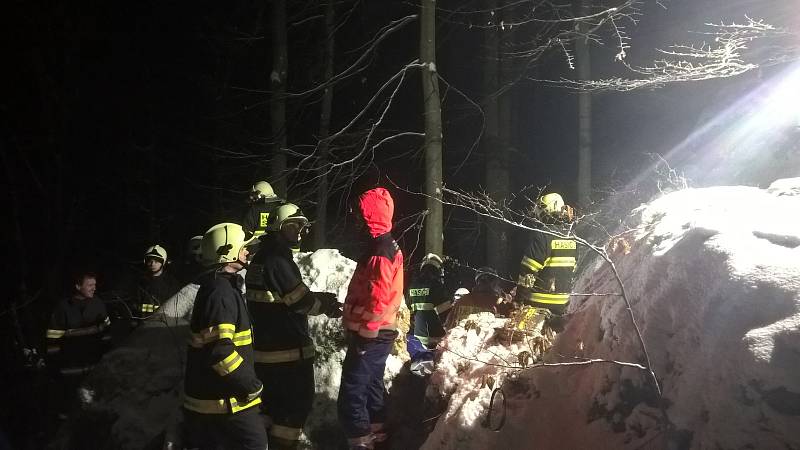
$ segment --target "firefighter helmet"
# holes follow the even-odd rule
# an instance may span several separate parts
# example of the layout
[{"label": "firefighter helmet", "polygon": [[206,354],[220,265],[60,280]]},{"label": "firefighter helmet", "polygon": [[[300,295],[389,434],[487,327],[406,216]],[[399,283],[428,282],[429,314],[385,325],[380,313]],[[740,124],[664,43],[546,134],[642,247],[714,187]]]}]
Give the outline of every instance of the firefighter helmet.
[{"label": "firefighter helmet", "polygon": [[148,248],[145,252],[143,262],[147,265],[147,260],[151,258],[159,260],[164,265],[167,261],[167,253],[165,249],[160,245],[156,244]]},{"label": "firefighter helmet", "polygon": [[267,199],[271,199],[277,197],[272,186],[268,182],[264,181],[258,181],[253,185],[251,189],[250,196],[252,200]]},{"label": "firefighter helmet", "polygon": [[271,231],[279,231],[284,224],[290,222],[300,222],[304,226],[308,225],[309,221],[304,215],[297,205],[290,203],[285,203],[276,209],[275,213],[269,217],[270,221],[268,225],[267,229]]},{"label": "firefighter helmet", "polygon": [[546,214],[553,216],[561,214],[565,206],[565,203],[561,195],[557,193],[549,193],[539,198],[538,205],[541,211]]},{"label": "firefighter helmet", "polygon": [[239,256],[241,249],[257,241],[256,237],[247,237],[245,232],[240,225],[232,223],[220,223],[210,228],[203,236],[201,245],[202,261],[205,265],[213,265],[229,263],[239,261]]},{"label": "firefighter helmet", "polygon": [[433,253],[428,253],[422,260],[420,267],[425,267],[426,265],[430,265],[434,267],[439,270],[441,270],[443,263],[443,261],[441,257]]},{"label": "firefighter helmet", "polygon": [[200,257],[202,254],[202,240],[203,236],[201,235],[191,237],[189,242],[188,251],[189,255],[196,257]]},{"label": "firefighter helmet", "polygon": [[498,277],[496,270],[490,267],[482,267],[477,269],[474,280],[477,284],[481,278],[490,277],[493,279]]},{"label": "firefighter helmet", "polygon": [[463,297],[463,296],[468,294],[471,292],[466,288],[460,287],[462,288],[458,288],[454,293],[453,296],[456,301]]}]

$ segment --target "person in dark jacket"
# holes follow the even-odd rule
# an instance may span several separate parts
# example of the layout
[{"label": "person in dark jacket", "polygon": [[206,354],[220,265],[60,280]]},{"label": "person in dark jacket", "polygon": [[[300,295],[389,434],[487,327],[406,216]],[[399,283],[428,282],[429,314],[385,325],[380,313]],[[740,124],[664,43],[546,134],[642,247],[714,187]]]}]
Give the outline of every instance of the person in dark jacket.
[{"label": "person in dark jacket", "polygon": [[473,314],[477,314],[483,312],[490,312],[497,315],[497,306],[500,300],[501,290],[499,284],[500,281],[495,270],[488,267],[481,267],[476,271],[475,280],[475,286],[473,290],[461,296],[455,303],[448,317],[445,328],[450,329],[456,326],[462,320]]},{"label": "person in dark jacket", "polygon": [[58,302],[51,315],[46,333],[48,363],[58,384],[63,388],[60,390],[57,407],[60,414],[65,414],[73,400],[76,392],[85,376],[100,359],[109,346],[110,342],[109,326],[110,320],[103,301],[95,295],[97,278],[94,273],[86,272],[79,275],[75,280],[73,295]]},{"label": "person in dark jacket", "polygon": [[426,349],[434,349],[445,334],[443,324],[452,305],[451,297],[446,293],[443,280],[442,259],[437,255],[432,253],[425,256],[421,263],[419,271],[410,284],[406,300],[411,311],[412,335],[409,339],[417,339]]},{"label": "person in dark jacket", "polygon": [[397,335],[397,314],[403,300],[403,254],[391,234],[394,203],[390,194],[385,188],[374,188],[363,193],[359,198],[359,217],[370,237],[368,249],[358,262],[349,286],[344,308],[343,324],[347,333],[348,347],[342,370],[342,376],[337,405],[339,418],[351,449],[371,449],[377,443],[386,441],[384,392],[385,388],[383,380],[386,361]]},{"label": "person in dark jacket", "polygon": [[134,312],[142,318],[146,318],[153,314],[163,303],[177,292],[180,288],[179,282],[170,274],[166,272],[167,256],[166,250],[160,245],[155,245],[148,248],[145,253],[143,262],[145,267],[145,272],[139,282],[137,292],[137,311]]},{"label": "person in dark jacket", "polygon": [[262,394],[262,408],[271,421],[268,431],[270,443],[273,449],[296,449],[305,423],[311,410],[315,393],[314,380],[314,365],[315,349],[309,331],[308,316],[324,313],[330,317],[341,317],[341,305],[334,294],[323,292],[311,292],[302,279],[300,271],[293,259],[292,247],[300,241],[303,228],[308,225],[308,220],[296,205],[288,203],[279,207],[272,216],[267,233],[261,236],[259,248],[249,266],[246,281],[248,306],[254,321],[255,370],[265,387]]},{"label": "person in dark jacket", "polygon": [[188,244],[186,255],[177,270],[177,278],[181,287],[191,284],[197,284],[199,277],[207,270],[202,264],[202,254],[201,245],[203,235],[192,236]]},{"label": "person in dark jacket", "polygon": [[284,200],[278,197],[269,183],[265,181],[259,181],[252,186],[249,198],[249,205],[244,215],[242,224],[245,232],[256,236],[260,236],[266,232],[269,223],[269,219],[278,207],[282,204]]},{"label": "person in dark jacket", "polygon": [[203,261],[217,269],[203,276],[196,298],[190,323],[191,336],[188,348],[184,387],[185,442],[187,448],[212,449],[267,449],[267,439],[258,406],[261,402],[262,383],[255,374],[251,324],[244,298],[240,290],[240,277],[236,274],[247,265],[248,247],[254,239],[247,239],[241,225],[222,222],[208,230],[202,240]]},{"label": "person in dark jacket", "polygon": [[517,286],[517,291],[514,301],[523,307],[545,310],[549,318],[547,323],[556,331],[560,331],[562,324],[561,317],[566,311],[574,280],[574,273],[576,269],[577,248],[576,240],[569,238],[572,218],[571,208],[565,204],[563,199],[558,193],[548,193],[537,200],[537,215],[545,228],[562,236],[558,236],[537,232],[532,233],[530,242],[521,260]]}]

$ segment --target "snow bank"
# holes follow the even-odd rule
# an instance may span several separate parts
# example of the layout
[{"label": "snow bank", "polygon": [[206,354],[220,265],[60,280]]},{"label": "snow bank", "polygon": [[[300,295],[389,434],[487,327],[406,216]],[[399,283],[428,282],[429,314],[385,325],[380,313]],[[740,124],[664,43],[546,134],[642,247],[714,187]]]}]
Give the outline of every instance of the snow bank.
[{"label": "snow bank", "polygon": [[[800,448],[800,309],[800,179],[779,180],[766,190],[746,187],[719,187],[685,190],[668,194],[634,211],[628,221],[629,230],[624,234],[631,251],[614,257],[664,393],[660,403],[647,372],[607,362],[581,366],[538,367],[521,371],[518,377],[501,382],[506,398],[504,409],[508,420],[497,434],[484,426],[490,390],[477,380],[504,370],[462,357],[451,357],[446,350],[433,380],[436,391],[452,397],[423,449],[469,449],[690,448]],[[591,358],[643,363],[644,357],[623,301],[616,295],[572,298],[570,321],[545,359],[550,362],[573,362]],[[462,345],[461,352],[481,359],[497,354],[490,362],[509,359],[518,349],[499,348],[473,330],[455,329],[463,343],[450,336],[445,345]],[[575,292],[619,293],[620,289],[608,264],[597,262],[577,282]]]}]

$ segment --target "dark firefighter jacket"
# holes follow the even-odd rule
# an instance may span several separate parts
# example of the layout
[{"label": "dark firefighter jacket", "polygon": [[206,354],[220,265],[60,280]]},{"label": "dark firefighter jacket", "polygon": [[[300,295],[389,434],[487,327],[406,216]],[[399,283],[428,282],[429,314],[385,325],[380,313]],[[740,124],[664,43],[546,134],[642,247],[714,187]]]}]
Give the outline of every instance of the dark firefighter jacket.
[{"label": "dark firefighter jacket", "polygon": [[377,337],[380,330],[396,330],[397,316],[402,300],[404,284],[403,261],[403,254],[391,234],[394,204],[389,192],[383,188],[376,188],[363,193],[359,199],[359,209],[372,238],[367,251],[359,260],[349,286],[344,308],[343,323],[346,329],[355,332],[364,337],[371,338]]},{"label": "dark firefighter jacket", "polygon": [[309,332],[308,315],[319,315],[322,311],[322,301],[303,283],[300,271],[293,259],[293,253],[287,242],[275,233],[269,233],[261,237],[261,244],[249,266],[246,278],[247,287],[246,294],[249,308],[255,324],[254,339],[257,363],[278,363],[310,358],[314,356],[314,347]]},{"label": "dark firefighter jacket", "polygon": [[276,198],[272,199],[261,199],[251,204],[246,211],[242,220],[242,225],[245,232],[259,236],[265,233],[268,223],[269,218],[279,206],[283,203],[283,199]]},{"label": "dark firefighter jacket", "polygon": [[406,300],[412,315],[413,333],[425,346],[435,346],[445,334],[443,326],[452,303],[439,276],[439,271],[431,266],[424,266],[410,284]]},{"label": "dark firefighter jacket", "polygon": [[[524,304],[551,310],[554,314],[564,314],[573,284],[573,278],[576,267],[577,248],[575,239],[565,239],[541,233],[533,233],[529,245],[524,253],[521,262],[517,285],[517,292],[515,301]],[[552,225],[553,228],[563,234],[567,234],[568,230],[567,225]]]},{"label": "dark firefighter jacket", "polygon": [[470,315],[485,312],[497,313],[498,295],[490,289],[484,289],[479,287],[469,293],[464,295],[457,301],[449,314],[446,324],[448,329],[457,325],[462,320],[466,318]]},{"label": "dark firefighter jacket", "polygon": [[48,360],[61,373],[67,375],[84,373],[93,367],[99,360],[110,342],[109,328],[110,322],[104,303],[99,296],[88,299],[74,297],[61,300],[56,306],[51,316],[46,334]]},{"label": "dark firefighter jacket", "polygon": [[150,315],[164,303],[168,299],[180,290],[180,283],[170,274],[166,272],[162,272],[161,276],[152,276],[146,273],[139,281],[137,293],[137,302],[135,314],[145,317]]},{"label": "dark firefighter jacket", "polygon": [[203,277],[196,298],[190,324],[191,336],[187,353],[184,408],[203,414],[222,414],[235,413],[259,404],[262,386],[254,371],[251,324],[244,299],[237,285],[237,275],[214,272]]}]

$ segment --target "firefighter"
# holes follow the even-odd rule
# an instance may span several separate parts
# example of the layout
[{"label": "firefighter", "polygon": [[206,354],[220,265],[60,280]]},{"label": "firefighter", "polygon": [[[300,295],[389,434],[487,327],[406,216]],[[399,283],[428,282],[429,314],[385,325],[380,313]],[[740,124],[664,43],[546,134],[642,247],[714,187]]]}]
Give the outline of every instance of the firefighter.
[{"label": "firefighter", "polygon": [[269,183],[265,181],[258,181],[252,187],[249,196],[249,205],[243,219],[243,227],[246,232],[254,235],[259,236],[265,233],[268,225],[270,216],[274,213],[278,206],[282,204],[284,200],[278,197]]},{"label": "firefighter", "polygon": [[429,252],[422,260],[419,272],[409,286],[407,299],[412,316],[411,316],[413,335],[410,339],[417,339],[425,348],[434,349],[445,334],[443,326],[448,312],[452,306],[452,302],[446,294],[443,279],[442,258],[435,254]]},{"label": "firefighter", "polygon": [[403,297],[403,254],[391,234],[394,203],[390,194],[386,189],[378,187],[367,191],[360,196],[358,202],[359,215],[358,219],[370,236],[368,249],[358,262],[349,286],[344,308],[343,324],[347,333],[348,347],[342,370],[342,375],[337,404],[338,415],[351,449],[371,449],[377,444],[387,440],[385,425],[386,416],[383,379],[386,361],[397,335],[397,316]]},{"label": "firefighter", "polygon": [[137,313],[141,318],[145,318],[153,314],[160,306],[165,301],[175,294],[180,288],[179,282],[170,274],[166,272],[166,266],[168,261],[166,250],[160,245],[153,245],[147,249],[144,255],[143,263],[145,267],[145,272],[139,282],[137,292]]},{"label": "firefighter", "polygon": [[488,267],[482,267],[477,270],[474,280],[475,286],[471,292],[464,289],[465,293],[457,300],[448,317],[446,324],[447,329],[453,328],[462,320],[473,314],[485,312],[497,313],[497,306],[500,300],[501,289],[499,283],[500,281],[495,270]]},{"label": "firefighter", "polygon": [[46,335],[48,364],[53,370],[53,374],[61,388],[58,400],[58,413],[63,417],[74,398],[77,390],[84,377],[100,359],[102,355],[108,348],[110,341],[109,327],[110,321],[103,301],[95,295],[97,276],[90,272],[83,272],[75,279],[73,295],[58,302],[51,315]]},{"label": "firefighter", "polygon": [[292,247],[299,243],[303,231],[309,221],[295,204],[287,203],[282,205],[274,212],[266,233],[260,237],[261,243],[248,269],[246,297],[254,325],[255,370],[265,387],[262,396],[262,407],[270,422],[268,431],[271,447],[279,449],[295,449],[312,406],[315,392],[314,381],[314,369],[315,349],[309,333],[308,316],[324,313],[330,317],[341,317],[341,306],[334,293],[312,292],[303,282],[300,271],[293,259]]},{"label": "firefighter", "polygon": [[262,384],[254,371],[251,324],[244,298],[240,290],[240,277],[237,273],[247,266],[248,247],[254,239],[248,239],[240,224],[222,223],[209,229],[202,238],[202,260],[212,269],[202,277],[192,312],[184,385],[185,389],[184,407],[186,448],[215,449],[267,449],[267,438],[258,407],[261,401]]},{"label": "firefighter", "polygon": [[182,264],[180,266],[178,278],[182,287],[191,283],[196,283],[199,276],[205,271],[201,261],[202,259],[202,253],[201,249],[202,235],[199,235],[191,237],[187,247],[187,253]]},{"label": "firefighter", "polygon": [[[573,213],[572,208],[565,204],[562,196],[557,193],[548,193],[537,200],[535,213],[545,229],[563,235],[559,237],[538,232],[534,232],[521,260],[517,286],[517,291],[514,301],[524,308],[535,308],[535,313],[542,313],[548,316],[547,324],[555,331],[560,331],[563,325],[561,318],[566,310],[573,284],[573,279],[576,268],[577,247],[575,239],[569,238]],[[532,314],[522,314],[526,318]]]}]

